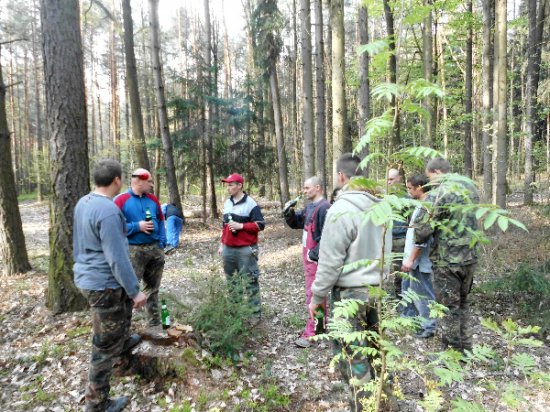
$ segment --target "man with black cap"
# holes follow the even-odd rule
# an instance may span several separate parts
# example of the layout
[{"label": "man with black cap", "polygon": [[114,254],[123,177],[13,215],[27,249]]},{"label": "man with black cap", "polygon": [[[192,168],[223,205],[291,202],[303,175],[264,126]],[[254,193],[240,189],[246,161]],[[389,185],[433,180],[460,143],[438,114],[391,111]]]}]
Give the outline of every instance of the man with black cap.
[{"label": "man with black cap", "polygon": [[225,201],[223,211],[223,225],[221,243],[218,253],[222,256],[224,270],[228,283],[235,282],[235,272],[247,278],[247,295],[249,303],[253,310],[253,316],[250,322],[253,326],[259,323],[261,314],[258,259],[259,248],[257,244],[259,231],[264,230],[265,220],[258,205],[243,189],[244,178],[240,174],[234,173],[222,180],[226,185],[230,197]]}]

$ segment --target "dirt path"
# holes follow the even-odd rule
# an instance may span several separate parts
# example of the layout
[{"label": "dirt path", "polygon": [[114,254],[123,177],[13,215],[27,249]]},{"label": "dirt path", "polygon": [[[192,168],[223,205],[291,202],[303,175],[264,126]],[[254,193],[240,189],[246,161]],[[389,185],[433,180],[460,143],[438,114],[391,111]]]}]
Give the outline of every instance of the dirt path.
[{"label": "dirt path", "polygon": [[[292,342],[300,334],[306,318],[299,231],[288,229],[277,215],[267,214],[268,224],[260,240],[261,291],[264,317],[249,345],[247,361],[234,366],[224,365],[197,370],[195,375],[189,372],[185,382],[172,381],[161,385],[131,377],[114,378],[113,393],[132,396],[130,411],[214,411],[235,410],[348,411],[348,391],[338,375],[328,368],[332,352],[326,342],[307,349],[298,349]],[[64,411],[81,409],[90,347],[89,336],[90,325],[87,313],[67,314],[53,317],[44,307],[48,250],[47,227],[48,214],[46,206],[35,203],[24,203],[21,209],[28,249],[35,271],[18,277],[0,278],[0,411]],[[195,279],[222,275],[221,262],[217,255],[219,231],[215,226],[206,228],[196,221],[190,221],[183,233],[183,244],[177,252],[167,257],[162,291],[174,294],[185,303],[193,305],[190,292],[196,287]],[[447,397],[473,400],[484,399],[483,404],[494,410],[513,410],[498,404],[497,393],[484,385],[490,373],[481,368],[468,375],[470,379],[445,389]],[[394,337],[394,342],[404,353],[406,359],[426,362],[428,352],[438,350],[439,343],[435,338],[424,343],[407,335]],[[409,373],[401,373],[399,379],[406,400],[399,403],[402,411],[415,411],[423,389],[417,377]],[[534,390],[523,393],[532,410],[550,410],[550,401],[544,391]],[[500,313],[494,302],[485,302],[483,295],[473,294],[475,318]],[[492,343],[496,338],[477,322],[475,326],[475,336],[478,341]],[[534,352],[540,364],[549,369],[550,351],[546,347]],[[509,243],[514,247],[513,233]],[[495,254],[495,248],[485,252]]]}]

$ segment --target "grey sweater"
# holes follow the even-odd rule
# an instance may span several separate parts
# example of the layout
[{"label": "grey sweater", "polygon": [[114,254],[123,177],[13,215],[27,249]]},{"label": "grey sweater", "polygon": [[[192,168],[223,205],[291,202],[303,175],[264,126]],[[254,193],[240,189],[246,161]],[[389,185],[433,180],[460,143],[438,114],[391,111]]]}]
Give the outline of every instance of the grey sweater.
[{"label": "grey sweater", "polygon": [[135,297],[139,291],[139,282],[133,269],[129,256],[125,219],[120,210],[110,198],[92,192],[79,200],[75,208],[74,215],[73,249],[74,257],[74,282],[79,289],[94,290],[114,289],[123,287],[130,298]]},{"label": "grey sweater", "polygon": [[[388,262],[391,253],[392,239],[391,230],[387,232],[384,240],[383,227],[374,225],[370,219],[365,222],[364,214],[381,200],[365,192],[357,191],[346,191],[339,196],[327,214],[320,244],[320,255],[315,280],[312,286],[312,303],[320,305],[334,286],[349,288],[370,285],[379,285],[382,253],[383,247],[385,256]],[[361,265],[345,272],[342,266],[363,260]],[[384,267],[384,277],[389,269],[387,263]]]}]

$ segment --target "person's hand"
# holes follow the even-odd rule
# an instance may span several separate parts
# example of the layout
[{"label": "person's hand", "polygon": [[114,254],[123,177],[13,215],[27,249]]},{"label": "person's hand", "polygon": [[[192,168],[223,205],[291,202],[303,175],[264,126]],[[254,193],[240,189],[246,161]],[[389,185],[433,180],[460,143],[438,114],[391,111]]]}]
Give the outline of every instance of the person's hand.
[{"label": "person's hand", "polygon": [[147,301],[147,295],[140,291],[133,299],[134,303],[133,307],[134,309],[138,309],[145,305]]},{"label": "person's hand", "polygon": [[402,272],[407,272],[407,273],[411,271],[414,261],[413,261],[409,258],[407,258],[407,259],[403,261],[401,269]]},{"label": "person's hand", "polygon": [[311,263],[318,264],[318,262],[311,259],[309,255],[310,250],[308,248],[307,254],[306,252],[306,257],[307,261]]},{"label": "person's hand", "polygon": [[223,244],[221,244],[218,249],[218,255],[221,257],[223,253]]},{"label": "person's hand", "polygon": [[230,221],[228,224],[229,227],[231,231],[242,230],[245,224],[237,222],[233,221]]},{"label": "person's hand", "polygon": [[154,230],[154,223],[151,221],[139,221],[139,227],[141,232],[143,232],[147,234],[151,234]]},{"label": "person's hand", "polygon": [[309,314],[311,319],[315,319],[315,314],[318,308],[323,306],[322,304],[318,304],[310,303],[308,308]]}]

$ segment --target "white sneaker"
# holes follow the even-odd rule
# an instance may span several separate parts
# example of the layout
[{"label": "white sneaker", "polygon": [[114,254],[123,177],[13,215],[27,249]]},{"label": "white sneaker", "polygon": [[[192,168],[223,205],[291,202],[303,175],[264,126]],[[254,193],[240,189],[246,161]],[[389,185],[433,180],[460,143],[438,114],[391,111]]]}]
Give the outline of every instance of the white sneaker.
[{"label": "white sneaker", "polygon": [[294,341],[295,345],[301,348],[308,348],[312,345],[310,340],[308,338],[302,337],[300,337]]}]

